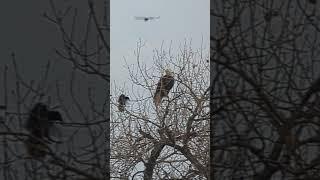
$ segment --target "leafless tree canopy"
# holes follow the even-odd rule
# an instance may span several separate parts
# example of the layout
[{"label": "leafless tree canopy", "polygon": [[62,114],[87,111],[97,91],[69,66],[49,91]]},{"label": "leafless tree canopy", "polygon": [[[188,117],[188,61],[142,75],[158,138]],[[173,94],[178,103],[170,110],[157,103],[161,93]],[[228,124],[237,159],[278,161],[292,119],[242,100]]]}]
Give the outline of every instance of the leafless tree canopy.
[{"label": "leafless tree canopy", "polygon": [[[109,162],[107,156],[109,149],[109,129],[107,125],[109,120],[109,104],[105,102],[109,99],[109,47],[108,43],[109,25],[107,1],[94,1],[90,0],[78,1],[58,1],[49,0],[48,9],[43,15],[43,20],[47,21],[49,26],[54,26],[57,30],[54,35],[61,40],[61,46],[53,50],[57,53],[55,57],[47,57],[48,61],[43,74],[39,74],[39,79],[30,80],[25,78],[26,71],[21,71],[24,67],[19,66],[19,51],[11,54],[12,63],[7,65],[1,64],[1,94],[0,135],[1,140],[0,159],[1,163],[0,176],[2,180],[30,179],[34,180],[67,179],[89,179],[109,179]],[[25,125],[29,112],[38,101],[44,103],[52,110],[59,110],[64,120],[55,124],[56,132],[61,141],[60,143],[44,143],[46,152],[45,156],[41,158],[32,158],[26,150],[25,142],[29,138],[34,138],[27,130]],[[56,80],[56,74],[65,72],[65,78]],[[57,70],[52,67],[59,64]]]},{"label": "leafless tree canopy", "polygon": [[257,180],[268,179],[320,179],[320,160],[319,147],[320,143],[319,104],[319,42],[319,2],[304,0],[285,0],[281,1],[271,0],[259,0],[255,1],[249,0],[240,1],[234,0],[212,0],[211,5],[211,17],[212,29],[211,40],[212,46],[210,63],[211,61],[212,105],[212,110],[214,115],[213,150],[214,157],[213,161],[214,179],[253,179]]},{"label": "leafless tree canopy", "polygon": [[[164,47],[154,51],[154,56],[150,63],[144,62],[139,58],[143,44],[139,42],[136,50],[137,62],[132,65],[128,65],[128,69],[130,76],[130,82],[127,88],[122,88],[122,92],[115,84],[111,95],[115,97],[111,101],[111,150],[111,173],[112,177],[116,178],[151,179],[207,179],[209,171],[208,165],[209,151],[209,59],[208,51],[200,49],[198,50],[192,49],[190,44],[183,44],[179,50],[173,50],[168,47]],[[153,98],[158,83],[166,68],[170,68],[174,73],[175,84],[169,93],[169,97],[162,98],[162,102],[157,109],[154,103]],[[117,98],[122,93],[127,94],[130,98],[130,102],[125,111],[120,113],[117,109]]]}]

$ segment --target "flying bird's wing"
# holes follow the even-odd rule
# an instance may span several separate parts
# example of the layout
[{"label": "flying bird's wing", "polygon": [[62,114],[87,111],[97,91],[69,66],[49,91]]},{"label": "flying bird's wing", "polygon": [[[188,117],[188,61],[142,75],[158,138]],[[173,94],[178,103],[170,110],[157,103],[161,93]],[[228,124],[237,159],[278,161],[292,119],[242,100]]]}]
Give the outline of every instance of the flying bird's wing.
[{"label": "flying bird's wing", "polygon": [[135,16],[135,19],[138,20],[143,20],[149,17],[139,17]]},{"label": "flying bird's wing", "polygon": [[161,17],[160,16],[156,17],[146,17],[151,20],[155,19],[159,19]]}]

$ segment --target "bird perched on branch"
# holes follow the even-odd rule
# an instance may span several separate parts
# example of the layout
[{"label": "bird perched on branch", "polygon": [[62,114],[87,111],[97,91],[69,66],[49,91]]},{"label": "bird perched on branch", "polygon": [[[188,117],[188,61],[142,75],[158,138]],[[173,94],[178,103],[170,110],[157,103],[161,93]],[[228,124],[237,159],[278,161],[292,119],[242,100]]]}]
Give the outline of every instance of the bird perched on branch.
[{"label": "bird perched on branch", "polygon": [[161,103],[162,98],[164,97],[168,97],[168,95],[173,86],[175,81],[174,79],[173,72],[170,71],[172,70],[166,69],[165,72],[166,74],[160,78],[160,80],[157,85],[156,91],[154,95],[154,102],[156,107],[158,107]]},{"label": "bird perched on branch", "polygon": [[125,108],[127,101],[131,100],[128,98],[130,97],[128,97],[123,94],[121,94],[118,99],[118,109],[121,113],[122,112],[126,109]]},{"label": "bird perched on branch", "polygon": [[61,114],[57,111],[50,111],[48,110],[46,105],[42,103],[37,103],[30,112],[29,115],[28,120],[27,118],[26,128],[29,132],[31,136],[26,142],[27,148],[29,152],[30,155],[34,157],[42,157],[46,154],[44,153],[43,153],[45,146],[46,148],[47,143],[56,142],[57,142],[50,137],[50,132],[53,126],[55,121],[62,121],[62,119]]}]

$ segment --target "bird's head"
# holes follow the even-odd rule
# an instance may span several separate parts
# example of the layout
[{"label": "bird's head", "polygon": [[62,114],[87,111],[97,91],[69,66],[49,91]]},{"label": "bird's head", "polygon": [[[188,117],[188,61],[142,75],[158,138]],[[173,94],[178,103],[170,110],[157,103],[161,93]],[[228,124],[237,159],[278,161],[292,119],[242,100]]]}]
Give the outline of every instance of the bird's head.
[{"label": "bird's head", "polygon": [[166,69],[165,71],[166,75],[171,76],[173,76],[174,75],[172,71],[170,69]]},{"label": "bird's head", "polygon": [[47,111],[47,106],[43,103],[39,103],[35,104],[35,105],[31,111],[31,114],[36,115],[41,115],[45,114],[48,110]]},{"label": "bird's head", "polygon": [[131,99],[123,94],[122,93],[119,97],[119,100],[118,101],[122,100],[120,101],[125,101],[126,102],[130,100]]}]

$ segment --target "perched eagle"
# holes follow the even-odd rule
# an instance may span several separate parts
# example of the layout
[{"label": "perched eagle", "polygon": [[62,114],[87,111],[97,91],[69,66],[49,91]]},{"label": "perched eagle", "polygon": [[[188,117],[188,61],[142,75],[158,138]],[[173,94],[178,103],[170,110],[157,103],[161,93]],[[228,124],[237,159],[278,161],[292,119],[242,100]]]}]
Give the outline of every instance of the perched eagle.
[{"label": "perched eagle", "polygon": [[123,94],[121,94],[118,99],[118,108],[120,112],[122,112],[126,109],[125,108],[127,101],[131,100],[128,98],[130,97],[128,97]]},{"label": "perched eagle", "polygon": [[157,17],[135,17],[136,20],[144,20],[146,22],[150,20],[158,19],[161,17],[159,16]]},{"label": "perched eagle", "polygon": [[32,137],[29,138],[26,142],[27,148],[29,152],[30,155],[34,157],[43,157],[43,150],[46,146],[45,142],[57,142],[50,137],[50,132],[53,126],[55,121],[62,121],[62,119],[61,114],[57,111],[50,111],[48,110],[46,105],[42,103],[37,103],[30,112],[27,120],[26,127]]},{"label": "perched eagle", "polygon": [[162,78],[161,76],[160,80],[157,85],[156,91],[154,97],[154,102],[157,108],[161,103],[161,101],[163,97],[168,97],[168,95],[174,84],[174,77],[172,72],[168,69],[164,72],[166,73]]}]

